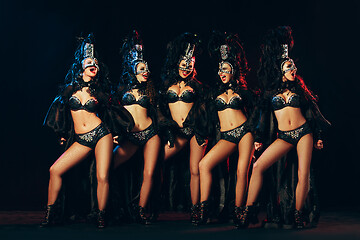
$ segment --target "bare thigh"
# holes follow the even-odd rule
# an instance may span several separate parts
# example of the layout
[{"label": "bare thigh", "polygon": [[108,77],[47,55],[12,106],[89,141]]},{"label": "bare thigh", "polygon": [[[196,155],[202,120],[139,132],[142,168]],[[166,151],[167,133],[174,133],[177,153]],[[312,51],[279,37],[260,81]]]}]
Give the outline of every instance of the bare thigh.
[{"label": "bare thigh", "polygon": [[144,172],[146,172],[150,174],[151,176],[153,172],[154,172],[160,149],[161,140],[157,134],[147,141],[147,142],[144,147]]},{"label": "bare thigh", "polygon": [[298,167],[299,175],[302,174],[308,175],[310,172],[310,168],[312,155],[313,147],[313,138],[312,134],[307,134],[301,138],[297,145],[298,163]]},{"label": "bare thigh", "polygon": [[126,142],[122,143],[115,148],[114,153],[114,167],[116,168],[120,165],[124,163],[132,157],[138,149],[139,147],[129,141],[124,141]]},{"label": "bare thigh", "polygon": [[82,145],[77,142],[74,142],[55,162],[51,167],[51,171],[56,173],[61,176],[62,175],[81,161],[88,156],[88,154],[93,150],[90,148]]},{"label": "bare thigh", "polygon": [[190,143],[190,168],[192,171],[193,172],[198,172],[199,167],[199,163],[203,156],[205,151],[206,146],[207,145],[203,146],[198,145],[195,135],[191,138]]},{"label": "bare thigh", "polygon": [[112,136],[113,135],[109,134],[100,139],[96,145],[95,150],[96,165],[97,173],[98,177],[101,176],[103,177],[108,175],[108,172],[110,167],[112,155],[113,145]]},{"label": "bare thigh", "polygon": [[253,156],[253,152],[254,146],[253,148],[254,139],[253,135],[249,132],[250,133],[245,134],[243,138],[241,140],[238,145],[239,158],[238,163],[238,170],[243,171],[247,171],[250,163],[251,157]]},{"label": "bare thigh", "polygon": [[218,142],[215,146],[214,145],[210,151],[205,155],[201,161],[201,165],[205,167],[209,170],[213,169],[214,167],[233,153],[236,148],[236,144],[229,142],[225,140],[222,139],[218,141]]},{"label": "bare thigh", "polygon": [[259,158],[254,165],[254,168],[256,168],[262,171],[264,171],[267,169],[277,161],[288,152],[292,147],[293,149],[293,145],[284,141],[285,140],[277,139],[263,152],[263,153]]},{"label": "bare thigh", "polygon": [[171,148],[166,144],[164,148],[164,160],[166,160],[170,158],[180,151],[183,147],[187,144],[188,140],[184,138],[179,138],[179,137],[175,139],[174,147]]}]

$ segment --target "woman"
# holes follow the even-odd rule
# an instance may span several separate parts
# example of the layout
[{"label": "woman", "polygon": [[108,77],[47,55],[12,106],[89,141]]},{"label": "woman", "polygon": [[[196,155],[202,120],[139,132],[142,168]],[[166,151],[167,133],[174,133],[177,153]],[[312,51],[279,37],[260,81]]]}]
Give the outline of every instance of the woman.
[{"label": "woman", "polygon": [[[98,209],[97,224],[98,228],[105,228],[105,212],[109,191],[109,184],[108,179],[113,147],[113,140],[112,135],[109,129],[116,131],[116,126],[125,126],[130,123],[129,117],[119,106],[109,107],[109,98],[110,86],[106,74],[106,70],[105,66],[99,63],[95,56],[93,40],[91,33],[87,38],[84,39],[78,48],[75,53],[75,60],[66,77],[65,81],[65,85],[60,93],[55,99],[50,108],[45,120],[44,124],[54,129],[60,138],[61,144],[67,143],[67,149],[56,161],[50,168],[50,178],[48,192],[48,200],[46,216],[41,226],[46,227],[55,223],[57,203],[58,196],[62,186],[63,179],[63,175],[88,156],[92,152],[94,152],[96,160],[97,192]],[[102,118],[110,119],[108,123],[103,123]],[[119,115],[111,110],[116,110]],[[127,124],[124,120],[129,120]]]},{"label": "woman", "polygon": [[[272,112],[278,129],[277,133],[278,137],[262,154],[254,165],[250,181],[247,202],[241,221],[241,227],[247,227],[250,222],[257,222],[256,214],[257,210],[255,203],[262,186],[264,172],[273,164],[293,148],[296,147],[298,158],[298,181],[295,192],[295,205],[294,214],[295,226],[298,228],[304,228],[305,224],[302,213],[302,209],[309,190],[309,182],[310,168],[313,146],[318,149],[323,149],[323,143],[321,134],[326,127],[330,124],[321,114],[315,102],[317,99],[305,85],[302,79],[296,75],[297,69],[293,60],[288,56],[288,52],[293,46],[292,32],[290,27],[279,27],[269,31],[261,48],[262,52],[258,74],[259,79],[262,84],[263,92],[261,107],[262,112],[260,126],[258,133],[259,138],[264,142],[266,120]],[[259,148],[262,144],[256,143],[256,148]]]},{"label": "woman", "polygon": [[163,135],[167,143],[164,148],[164,159],[167,160],[175,155],[189,143],[190,147],[190,190],[192,206],[191,211],[191,221],[194,222],[197,210],[197,205],[199,202],[199,190],[200,186],[199,169],[198,165],[200,160],[203,156],[206,144],[206,123],[207,121],[202,92],[203,88],[201,83],[196,80],[195,57],[198,51],[199,40],[196,34],[184,33],[168,44],[167,55],[162,74],[163,83],[160,90],[160,104],[161,114],[159,114],[159,123],[163,131]]},{"label": "woman", "polygon": [[149,81],[149,71],[147,62],[143,58],[143,45],[139,35],[135,30],[131,35],[125,39],[124,43],[121,50],[122,62],[123,61],[121,79],[123,84],[120,84],[116,94],[122,104],[131,115],[134,120],[135,124],[131,130],[126,136],[123,142],[114,149],[114,164],[115,168],[122,164],[132,157],[140,147],[143,149],[144,159],[143,181],[140,192],[140,198],[138,206],[136,220],[142,224],[150,224],[150,220],[145,216],[145,208],[148,203],[153,183],[153,176],[155,169],[160,148],[160,139],[157,133],[156,112],[152,104],[154,100],[152,89],[152,85]]},{"label": "woman", "polygon": [[252,111],[252,96],[246,85],[245,76],[248,71],[247,62],[243,48],[237,35],[231,34],[222,34],[214,32],[209,43],[209,48],[210,56],[218,60],[218,80],[213,90],[213,101],[211,105],[216,110],[212,112],[216,120],[217,129],[220,131],[220,139],[213,147],[203,158],[200,162],[200,185],[201,193],[200,216],[198,224],[206,224],[208,217],[208,203],[212,182],[212,169],[222,161],[229,157],[237,148],[239,155],[237,169],[237,179],[236,184],[234,224],[238,226],[240,220],[241,208],[243,205],[247,184],[247,176],[250,160],[253,154],[253,145],[254,139],[251,130],[251,124],[249,118]]}]

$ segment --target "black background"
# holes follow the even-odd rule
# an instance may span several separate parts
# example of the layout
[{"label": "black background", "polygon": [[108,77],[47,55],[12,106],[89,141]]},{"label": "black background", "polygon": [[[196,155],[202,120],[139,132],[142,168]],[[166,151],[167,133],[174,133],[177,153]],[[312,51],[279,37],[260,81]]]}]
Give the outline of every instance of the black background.
[{"label": "black background", "polygon": [[[324,151],[314,151],[313,163],[316,164],[321,203],[324,208],[332,208],[345,205],[360,206],[359,186],[360,182],[359,135],[358,123],[359,75],[358,47],[359,41],[359,2],[355,0],[338,1],[334,3],[325,1],[210,0],[206,1],[112,1],[32,1],[22,2],[1,0],[0,12],[1,50],[1,88],[0,101],[1,105],[0,186],[0,210],[41,210],[46,203],[48,178],[48,169],[61,153],[61,149],[57,144],[57,140],[51,130],[42,126],[43,119],[72,62],[73,54],[77,45],[75,37],[83,33],[93,32],[96,38],[96,48],[101,60],[110,68],[112,80],[117,80],[119,61],[118,53],[123,37],[133,29],[138,29],[143,39],[147,58],[154,82],[159,79],[159,72],[165,56],[166,43],[185,31],[198,33],[205,45],[212,29],[238,33],[243,42],[252,71],[247,78],[250,84],[256,85],[255,73],[259,56],[259,43],[266,30],[281,25],[288,25],[292,27],[295,41],[295,46],[291,54],[296,61],[298,72],[309,86],[320,98],[319,105],[323,113],[332,123],[332,127],[327,136]],[[196,60],[199,81],[206,82],[213,72],[207,63],[206,55]]]}]

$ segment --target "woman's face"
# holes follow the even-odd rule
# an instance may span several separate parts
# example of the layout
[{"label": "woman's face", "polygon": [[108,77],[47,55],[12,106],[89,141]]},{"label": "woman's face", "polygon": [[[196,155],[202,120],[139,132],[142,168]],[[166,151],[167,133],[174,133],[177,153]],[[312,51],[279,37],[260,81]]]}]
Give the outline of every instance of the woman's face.
[{"label": "woman's face", "polygon": [[90,77],[91,79],[95,77],[97,75],[98,71],[97,64],[97,60],[95,59],[89,58],[85,58],[87,59],[83,60],[83,66],[84,70],[83,72],[83,76]]},{"label": "woman's face", "polygon": [[229,73],[232,72],[232,68],[228,63],[224,63],[220,65],[219,69],[218,74],[221,80],[224,84],[228,83],[233,77],[233,74]]},{"label": "woman's face", "polygon": [[149,74],[149,70],[148,72],[147,67],[145,63],[141,62],[138,65],[137,63],[136,72],[138,73],[140,73],[136,75],[136,79],[141,83],[142,82],[146,82],[148,80]]},{"label": "woman's face", "polygon": [[185,60],[181,60],[181,62],[179,64],[179,73],[180,77],[185,78],[186,78],[193,72],[194,68],[195,61],[195,57],[193,57],[191,62],[189,66],[187,68],[186,62]]},{"label": "woman's face", "polygon": [[282,70],[284,74],[283,75],[283,81],[287,81],[287,80],[291,81],[295,81],[297,69],[293,61],[286,61],[283,65]]}]

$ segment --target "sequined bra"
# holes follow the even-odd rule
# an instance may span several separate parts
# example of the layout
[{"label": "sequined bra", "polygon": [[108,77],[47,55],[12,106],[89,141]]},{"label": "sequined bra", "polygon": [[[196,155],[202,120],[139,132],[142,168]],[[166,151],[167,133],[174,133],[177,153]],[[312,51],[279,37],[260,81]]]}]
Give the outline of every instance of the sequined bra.
[{"label": "sequined bra", "polygon": [[83,105],[79,99],[75,96],[71,96],[69,100],[69,105],[71,110],[73,111],[84,110],[88,112],[92,113],[96,112],[98,106],[98,102],[96,99],[92,98],[90,99]]},{"label": "sequined bra", "polygon": [[184,93],[183,91],[179,97],[176,92],[172,90],[168,90],[166,94],[168,103],[174,103],[178,101],[182,101],[186,103],[190,103],[194,102],[195,94],[193,90],[185,90]]},{"label": "sequined bra", "polygon": [[294,94],[289,97],[288,102],[286,102],[284,98],[280,96],[277,95],[272,98],[272,104],[274,111],[276,111],[284,108],[289,106],[290,107],[299,108],[300,106],[300,97],[298,94]]},{"label": "sequined bra", "polygon": [[125,105],[130,105],[137,104],[141,106],[141,107],[148,108],[150,104],[150,100],[148,96],[146,95],[141,95],[139,99],[137,101],[135,97],[132,93],[128,92],[127,92],[123,95],[122,99],[122,103],[125,107]]},{"label": "sequined bra", "polygon": [[225,103],[227,102],[222,98],[219,97],[215,99],[215,104],[217,111],[222,111],[228,108],[234,109],[236,110],[240,110],[242,107],[242,98],[239,96],[234,96],[230,99],[229,103]]}]

